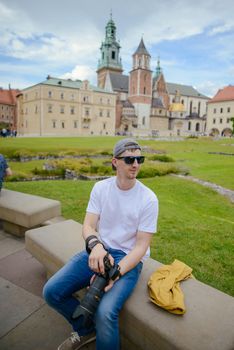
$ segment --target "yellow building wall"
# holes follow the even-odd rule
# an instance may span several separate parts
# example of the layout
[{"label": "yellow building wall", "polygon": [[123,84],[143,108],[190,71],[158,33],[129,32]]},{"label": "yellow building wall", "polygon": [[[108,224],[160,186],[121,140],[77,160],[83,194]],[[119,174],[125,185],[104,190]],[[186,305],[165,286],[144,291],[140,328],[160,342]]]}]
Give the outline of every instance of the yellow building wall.
[{"label": "yellow building wall", "polygon": [[20,114],[18,128],[20,135],[37,136],[64,136],[101,135],[115,135],[115,117],[116,93],[101,92],[89,89],[79,89],[55,86],[51,85],[38,84],[23,91],[22,96],[18,101]]}]

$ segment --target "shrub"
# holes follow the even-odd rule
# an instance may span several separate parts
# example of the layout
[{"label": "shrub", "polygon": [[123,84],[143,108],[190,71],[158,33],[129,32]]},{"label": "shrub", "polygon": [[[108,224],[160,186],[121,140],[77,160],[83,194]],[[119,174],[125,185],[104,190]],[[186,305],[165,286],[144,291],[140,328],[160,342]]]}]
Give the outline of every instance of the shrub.
[{"label": "shrub", "polygon": [[175,162],[175,160],[173,158],[166,155],[161,155],[158,154],[154,155],[148,158],[150,160],[164,162]]}]

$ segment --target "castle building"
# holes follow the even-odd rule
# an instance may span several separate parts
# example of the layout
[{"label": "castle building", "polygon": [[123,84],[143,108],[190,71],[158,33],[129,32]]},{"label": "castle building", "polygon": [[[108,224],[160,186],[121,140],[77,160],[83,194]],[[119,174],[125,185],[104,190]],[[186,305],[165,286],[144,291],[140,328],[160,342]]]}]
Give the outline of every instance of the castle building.
[{"label": "castle building", "polygon": [[116,99],[116,94],[108,92],[102,89],[91,85],[87,80],[83,81],[79,80],[74,81],[70,79],[66,80],[48,76],[46,80],[40,83],[22,90],[21,94],[18,98],[18,131],[20,135],[35,136],[77,136],[100,135],[115,135],[115,121]]},{"label": "castle building", "polygon": [[200,135],[205,133],[206,123],[206,117],[208,97],[200,93],[191,86],[170,83],[166,83],[159,59],[158,60],[156,69],[153,75],[150,65],[151,56],[146,48],[142,37],[136,50],[132,56],[132,68],[129,75],[124,75],[120,55],[120,46],[116,39],[116,27],[112,18],[107,22],[105,40],[101,47],[101,58],[98,63],[97,76],[98,86],[103,87],[108,91],[117,93],[116,112],[116,132],[122,134],[127,134],[147,136],[157,135],[159,136],[178,135],[187,136],[193,134]]},{"label": "castle building", "polygon": [[16,107],[17,102],[16,97],[20,92],[20,91],[16,89],[12,89],[11,90],[10,85],[8,90],[0,88],[0,123],[2,127],[6,127],[10,129],[15,130],[17,126],[17,105]]},{"label": "castle building", "polygon": [[232,119],[234,119],[234,86],[230,85],[219,90],[213,98],[208,102],[207,125],[207,134],[213,136],[225,136],[230,137],[232,134]]}]

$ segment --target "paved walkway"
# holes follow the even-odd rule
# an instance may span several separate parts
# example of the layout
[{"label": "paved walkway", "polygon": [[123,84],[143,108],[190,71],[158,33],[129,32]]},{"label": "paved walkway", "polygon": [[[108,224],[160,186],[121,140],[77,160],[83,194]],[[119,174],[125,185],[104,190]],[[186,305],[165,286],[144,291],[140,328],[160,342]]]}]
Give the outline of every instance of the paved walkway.
[{"label": "paved walkway", "polygon": [[[59,315],[49,307],[47,306],[42,297],[42,289],[46,279],[45,271],[43,266],[25,250],[25,246],[24,239],[15,237],[7,234],[0,228],[0,350],[56,350],[60,343],[69,336],[71,329],[68,323]],[[94,345],[83,347],[87,350],[94,350]]]},{"label": "paved walkway", "polygon": [[173,176],[179,177],[184,179],[192,181],[200,184],[206,187],[212,188],[214,190],[220,194],[225,196],[228,197],[231,202],[234,203],[234,191],[223,187],[214,183],[213,183],[196,178],[191,176],[183,175],[173,174]]}]

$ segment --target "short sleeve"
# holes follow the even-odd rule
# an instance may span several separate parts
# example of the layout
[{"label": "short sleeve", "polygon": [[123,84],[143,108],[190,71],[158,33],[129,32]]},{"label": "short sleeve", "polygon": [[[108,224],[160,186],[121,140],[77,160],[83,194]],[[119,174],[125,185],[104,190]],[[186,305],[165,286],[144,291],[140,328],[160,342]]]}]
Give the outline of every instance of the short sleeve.
[{"label": "short sleeve", "polygon": [[91,192],[90,197],[86,211],[90,213],[98,214],[98,216],[101,212],[101,201],[100,194],[98,188],[95,184]]},{"label": "short sleeve", "polygon": [[140,220],[138,228],[139,231],[154,233],[157,231],[158,210],[158,202],[157,197],[153,200],[151,200],[147,201],[147,202],[142,209],[141,215],[140,216]]}]

